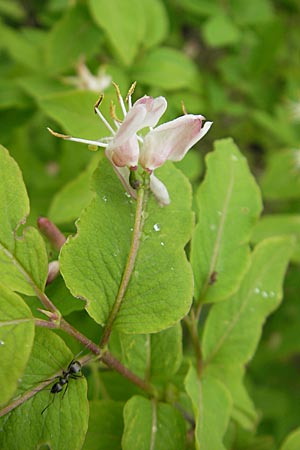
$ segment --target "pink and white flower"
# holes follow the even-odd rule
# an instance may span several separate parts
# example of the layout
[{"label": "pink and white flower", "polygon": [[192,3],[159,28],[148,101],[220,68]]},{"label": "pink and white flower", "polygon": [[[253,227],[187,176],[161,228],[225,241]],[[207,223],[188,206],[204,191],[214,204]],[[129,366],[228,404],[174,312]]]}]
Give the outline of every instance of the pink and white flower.
[{"label": "pink and white flower", "polygon": [[[95,107],[95,111],[111,133],[111,136],[98,141],[78,138],[57,133],[48,128],[51,133],[61,138],[105,148],[105,154],[130,195],[136,198],[136,193],[129,183],[130,171],[136,170],[139,165],[150,174],[150,188],[160,203],[165,206],[171,202],[166,186],[154,175],[154,170],[164,164],[167,160],[180,161],[191,147],[201,139],[210,129],[212,122],[206,122],[203,126],[204,116],[198,115],[186,114],[176,119],[155,127],[167,107],[167,100],[161,96],[156,98],[145,96],[139,99],[132,105],[131,97],[135,83],[128,93],[128,109],[126,109],[125,103],[117,87],[118,98],[124,117],[121,123],[113,116],[115,130],[99,111],[99,101]],[[149,129],[147,133],[137,134],[145,128]]]}]

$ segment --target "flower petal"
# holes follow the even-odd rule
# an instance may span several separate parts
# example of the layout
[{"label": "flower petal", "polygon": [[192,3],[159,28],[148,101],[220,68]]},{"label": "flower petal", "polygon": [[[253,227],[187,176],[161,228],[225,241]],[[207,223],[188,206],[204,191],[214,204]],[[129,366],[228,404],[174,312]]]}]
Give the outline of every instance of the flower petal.
[{"label": "flower petal", "polygon": [[121,146],[125,142],[129,140],[132,136],[136,134],[137,131],[143,127],[143,123],[147,112],[144,105],[134,105],[129,111],[126,116],[124,120],[121,124],[114,138],[114,142],[115,146]]},{"label": "flower petal", "polygon": [[167,103],[166,99],[162,96],[155,98],[148,96],[144,96],[136,101],[133,108],[139,105],[144,105],[146,110],[146,114],[144,118],[142,126],[139,128],[141,129],[145,127],[153,127],[156,125],[160,118],[164,113],[167,107]]},{"label": "flower petal", "polygon": [[150,188],[154,194],[160,204],[163,206],[170,204],[170,199],[167,188],[166,187],[154,174],[151,174],[150,179]]},{"label": "flower petal", "polygon": [[141,150],[140,161],[141,165],[146,169],[153,170],[165,163],[166,160],[178,161],[182,159],[190,148],[206,134],[213,122],[206,122],[202,129],[202,121],[204,117],[200,115],[194,115],[188,114],[159,126],[146,135],[143,146]]},{"label": "flower petal", "polygon": [[120,180],[128,193],[129,194],[135,199],[137,198],[137,194],[135,190],[130,186],[129,179],[130,171],[128,167],[117,167],[114,163],[111,158],[111,153],[108,148],[105,151],[106,156],[111,163],[114,170]]},{"label": "flower petal", "polygon": [[126,166],[130,167],[137,166],[139,157],[139,146],[137,137],[134,133],[128,140],[124,142],[120,145],[116,145],[116,141],[114,139],[108,146],[107,151],[110,155],[110,158],[117,167],[122,167]]}]

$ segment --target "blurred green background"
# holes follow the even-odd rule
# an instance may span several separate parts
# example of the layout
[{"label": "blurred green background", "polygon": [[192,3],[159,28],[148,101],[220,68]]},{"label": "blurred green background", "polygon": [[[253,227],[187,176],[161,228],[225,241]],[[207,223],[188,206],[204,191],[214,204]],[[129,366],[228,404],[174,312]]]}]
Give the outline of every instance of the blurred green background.
[{"label": "blurred green background", "polygon": [[138,82],[134,98],[145,95],[165,95],[169,106],[163,120],[168,120],[182,114],[181,100],[188,112],[204,115],[215,123],[208,135],[178,164],[196,188],[203,176],[205,152],[212,150],[212,141],[223,137],[232,136],[248,160],[252,171],[261,186],[265,208],[264,217],[254,230],[253,244],[268,236],[279,234],[293,234],[297,240],[293,261],[287,276],[283,304],[267,323],[260,347],[248,370],[247,384],[260,414],[260,421],[256,430],[250,433],[233,427],[227,435],[232,449],[277,449],[286,434],[300,424],[300,270],[300,35],[300,1],[295,0],[102,0],[70,1],[64,0],[0,0],[0,140],[20,165],[31,201],[31,214],[27,222],[35,223],[38,216],[46,215],[64,230],[74,229],[73,222],[90,199],[89,179],[100,155],[86,151],[86,146],[56,139],[46,131],[47,125],[60,132],[97,140],[106,132],[93,112],[93,106],[103,90],[106,96],[101,109],[108,115],[110,100],[116,96],[110,80],[117,82],[124,96],[133,81]]}]

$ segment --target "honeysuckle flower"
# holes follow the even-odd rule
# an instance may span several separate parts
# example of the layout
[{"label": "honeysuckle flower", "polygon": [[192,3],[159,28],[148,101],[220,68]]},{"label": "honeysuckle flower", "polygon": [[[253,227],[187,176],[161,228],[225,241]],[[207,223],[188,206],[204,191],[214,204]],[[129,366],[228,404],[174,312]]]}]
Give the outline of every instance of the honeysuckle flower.
[{"label": "honeysuckle flower", "polygon": [[[139,165],[150,175],[150,188],[161,205],[166,205],[170,203],[169,195],[166,187],[154,174],[154,170],[163,165],[167,160],[180,161],[191,147],[207,133],[213,122],[207,122],[203,125],[205,118],[201,115],[186,114],[176,119],[156,127],[156,125],[167,108],[167,100],[161,96],[156,98],[145,96],[139,99],[132,105],[131,97],[135,86],[135,82],[130,89],[127,96],[128,104],[128,110],[117,86],[116,87],[119,102],[124,116],[123,121],[119,121],[113,112],[112,116],[116,129],[112,127],[99,110],[102,96],[95,106],[95,111],[111,133],[111,136],[97,140],[91,140],[58,134],[47,128],[51,133],[61,138],[105,148],[105,153],[129,194],[136,198],[136,192],[130,180],[130,173],[137,170]],[[146,128],[150,130],[145,134],[138,133]]]}]

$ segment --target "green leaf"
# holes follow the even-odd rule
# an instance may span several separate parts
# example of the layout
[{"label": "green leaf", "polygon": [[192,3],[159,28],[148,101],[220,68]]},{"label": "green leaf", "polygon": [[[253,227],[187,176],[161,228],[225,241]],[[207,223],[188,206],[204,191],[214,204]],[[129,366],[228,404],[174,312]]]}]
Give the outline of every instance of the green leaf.
[{"label": "green leaf", "polygon": [[193,88],[193,90],[199,89],[199,74],[196,65],[183,53],[175,49],[164,47],[159,47],[145,54],[134,67],[132,72],[133,79],[137,79],[140,82],[156,88],[161,88],[167,90],[172,90],[184,88]]},{"label": "green leaf", "polygon": [[165,8],[164,3],[160,0],[144,0],[141,3],[144,11],[145,23],[145,33],[143,41],[144,47],[148,49],[148,48],[153,47],[161,43],[168,35],[169,27],[167,12]]},{"label": "green leaf", "polygon": [[208,45],[214,47],[218,47],[235,44],[240,40],[240,34],[239,30],[234,23],[227,15],[223,14],[218,14],[220,15],[213,16],[208,20],[202,28],[204,37]]},{"label": "green leaf", "polygon": [[47,255],[44,242],[38,231],[33,228],[29,228],[25,229],[21,237],[17,236],[17,230],[21,223],[24,223],[29,212],[29,201],[20,170],[15,161],[10,157],[8,152],[4,147],[0,146],[0,201],[1,207],[0,220],[1,224],[0,231],[0,264],[1,282],[14,290],[30,295],[35,294],[36,286],[43,291],[48,271],[48,264]]},{"label": "green leaf", "polygon": [[112,0],[108,2],[105,0],[89,0],[89,4],[92,16],[97,24],[104,30],[111,45],[117,56],[125,66],[130,66],[137,53],[143,37],[145,33],[145,19],[141,2],[138,0]]},{"label": "green leaf", "polygon": [[[38,392],[26,402],[16,408],[9,414],[3,417],[0,423],[1,430],[0,437],[0,448],[19,450],[34,450],[47,442],[51,450],[81,450],[88,424],[88,408],[86,380],[83,378],[69,379],[68,388],[64,396],[62,392],[53,394],[46,390]],[[29,388],[34,389],[34,386],[44,380],[62,373],[62,368],[66,369],[73,358],[72,354],[61,339],[55,333],[42,329],[37,329],[33,350],[20,387],[20,394]],[[49,403],[51,403],[42,416],[41,413]],[[58,380],[54,378],[52,386]]]},{"label": "green leaf", "polygon": [[300,171],[299,167],[300,155],[300,150],[293,149],[279,152],[270,156],[268,160],[267,168],[261,180],[261,185],[263,193],[266,198],[272,200],[289,199],[300,198]]},{"label": "green leaf", "polygon": [[123,403],[110,400],[103,400],[99,401],[90,401],[90,414],[88,430],[83,448],[83,450],[121,450],[121,442],[123,431]]},{"label": "green leaf", "polygon": [[294,251],[291,258],[293,262],[300,262],[300,215],[286,214],[275,214],[271,215],[266,215],[261,218],[254,228],[251,240],[253,243],[257,243],[261,241],[266,238],[275,236],[284,235],[293,236],[295,239],[295,244]]},{"label": "green leaf", "polygon": [[230,138],[215,142],[215,151],[207,156],[207,172],[205,178],[198,191],[197,196],[199,215],[199,222],[196,227],[191,247],[191,260],[194,272],[195,284],[195,298],[203,302],[218,302],[225,299],[237,290],[243,276],[249,264],[249,240],[252,229],[261,211],[261,199],[259,191],[254,179],[249,170],[247,162]]},{"label": "green leaf", "polygon": [[85,58],[87,59],[99,51],[100,45],[103,38],[97,27],[93,23],[89,15],[86,7],[78,4],[59,20],[55,24],[48,36],[48,41],[46,47],[46,62],[49,69],[54,72],[61,72],[74,67],[78,62],[80,57],[84,54]]},{"label": "green leaf", "polygon": [[150,379],[154,377],[165,378],[170,378],[173,374],[177,372],[182,361],[182,332],[180,324],[175,325],[175,326],[156,334],[146,335],[127,335],[123,333],[113,333],[109,343],[111,352],[127,367],[142,378]]},{"label": "green leaf", "polygon": [[30,310],[21,297],[7,289],[0,284],[0,350],[1,360],[0,383],[1,387],[0,400],[0,405],[4,405],[11,397],[17,387],[19,379],[23,372],[28,360],[34,337],[34,321]]},{"label": "green leaf", "polygon": [[153,450],[165,450],[167,445],[168,450],[183,450],[185,447],[185,424],[183,419],[178,411],[168,404],[158,403],[154,400],[149,400],[140,396],[133,396],[126,404],[124,410],[124,417],[125,427],[122,442],[122,450],[147,450],[150,448]]},{"label": "green leaf", "polygon": [[[77,137],[92,139],[99,139],[100,136],[105,134],[107,131],[105,127],[98,117],[93,112],[93,107],[97,99],[97,95],[95,93],[88,91],[70,91],[68,92],[53,95],[40,99],[40,106],[44,112],[62,126],[67,133]],[[101,108],[104,115],[106,115],[105,111],[107,102],[105,102]],[[80,151],[80,147],[74,143],[74,151]],[[82,145],[82,152],[88,147]]]},{"label": "green leaf", "polygon": [[259,244],[253,253],[250,267],[244,278],[238,291],[225,302],[213,306],[205,325],[203,339],[203,356],[207,364],[244,364],[252,358],[261,334],[263,324],[267,317],[278,305],[282,297],[282,283],[285,272],[294,244],[290,238],[279,237],[267,239]]},{"label": "green leaf", "polygon": [[[171,204],[164,208],[159,207],[153,196],[149,198],[145,222],[135,266],[115,324],[118,330],[127,333],[153,333],[172,326],[185,316],[191,304],[192,278],[191,270],[183,249],[190,237],[193,222],[190,208],[191,202],[191,188],[185,177],[171,164],[167,164],[157,172],[158,177],[166,183],[171,199]],[[134,201],[128,198],[121,183],[114,174],[110,164],[106,159],[101,161],[94,182],[97,195],[79,219],[77,235],[67,241],[62,250],[60,260],[62,273],[67,285],[74,296],[88,300],[86,310],[97,323],[104,324],[115,301],[128,257],[132,235],[135,207]]]},{"label": "green leaf", "polygon": [[195,434],[196,450],[204,449],[215,450],[226,450],[222,442],[225,433],[228,425],[231,407],[231,400],[226,388],[217,380],[212,377],[204,377],[200,380],[195,369],[191,366],[185,380],[185,386],[188,396],[191,398],[196,424]]},{"label": "green leaf", "polygon": [[280,450],[298,450],[300,447],[300,428],[299,428],[290,433],[289,435],[285,440],[281,447],[280,446]]},{"label": "green leaf", "polygon": [[43,45],[46,34],[46,32],[40,29],[31,27],[32,28],[17,29],[7,26],[0,22],[0,39],[8,53],[9,53],[15,62],[17,62],[34,71],[41,72],[44,66],[43,61]]},{"label": "green leaf", "polygon": [[245,369],[242,365],[230,364],[210,364],[205,369],[205,376],[211,376],[220,381],[227,389],[230,394],[233,403],[232,407],[231,418],[239,424],[245,429],[252,431],[255,429],[258,421],[258,417],[253,403],[243,383]]},{"label": "green leaf", "polygon": [[78,218],[81,212],[91,201],[94,195],[90,188],[90,181],[91,175],[95,169],[97,163],[103,154],[99,152],[96,158],[93,159],[86,170],[79,174],[79,176],[68,183],[55,195],[49,209],[48,217],[56,224],[61,224],[71,222]]}]

